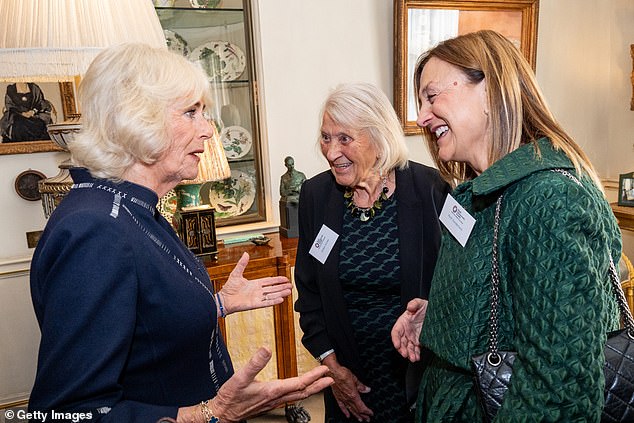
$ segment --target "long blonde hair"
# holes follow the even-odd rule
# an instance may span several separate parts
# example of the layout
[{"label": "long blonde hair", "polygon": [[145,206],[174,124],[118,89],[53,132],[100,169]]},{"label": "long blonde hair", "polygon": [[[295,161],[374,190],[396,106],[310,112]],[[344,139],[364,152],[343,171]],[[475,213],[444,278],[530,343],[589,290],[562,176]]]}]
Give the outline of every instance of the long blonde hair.
[{"label": "long blonde hair", "polygon": [[[499,33],[489,30],[483,30],[446,40],[420,56],[415,67],[414,78],[415,93],[419,93],[421,73],[430,58],[435,57],[460,69],[473,85],[485,79],[487,98],[490,108],[491,137],[489,156],[489,164],[493,163],[524,144],[533,143],[538,153],[537,139],[548,137],[555,148],[563,151],[569,157],[579,174],[583,171],[588,174],[597,186],[602,189],[600,180],[589,159],[583,151],[564,130],[554,117],[548,107],[535,78],[533,70],[522,54],[512,43]],[[438,156],[438,147],[434,136],[426,127],[423,132],[433,159],[444,179],[452,183],[471,179],[476,176],[475,170],[467,163],[451,161],[443,163]]]}]

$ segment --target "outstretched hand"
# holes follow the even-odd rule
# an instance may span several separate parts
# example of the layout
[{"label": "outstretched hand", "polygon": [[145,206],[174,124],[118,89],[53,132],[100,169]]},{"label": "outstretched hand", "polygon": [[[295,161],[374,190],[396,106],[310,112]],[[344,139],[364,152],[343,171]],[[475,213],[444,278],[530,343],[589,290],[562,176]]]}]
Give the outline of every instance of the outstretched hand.
[{"label": "outstretched hand", "polygon": [[265,412],[285,403],[294,402],[304,399],[316,393],[333,384],[333,379],[325,376],[328,371],[327,366],[319,366],[301,376],[264,382],[255,381],[255,377],[266,365],[271,357],[271,352],[265,348],[260,348],[243,368],[237,371],[220,389],[212,401],[213,410],[222,422],[233,423],[249,417]]},{"label": "outstretched hand", "polygon": [[418,298],[416,298],[408,302],[405,312],[398,318],[391,331],[391,336],[393,344],[399,353],[404,357],[408,359],[412,362],[420,361],[420,344],[419,339],[426,312],[428,301]]},{"label": "outstretched hand", "polygon": [[249,255],[245,252],[237,263],[223,287],[219,292],[226,314],[276,305],[282,303],[285,297],[289,296],[292,291],[292,285],[285,276],[268,277],[256,279],[250,281],[243,277],[243,273],[249,261]]}]

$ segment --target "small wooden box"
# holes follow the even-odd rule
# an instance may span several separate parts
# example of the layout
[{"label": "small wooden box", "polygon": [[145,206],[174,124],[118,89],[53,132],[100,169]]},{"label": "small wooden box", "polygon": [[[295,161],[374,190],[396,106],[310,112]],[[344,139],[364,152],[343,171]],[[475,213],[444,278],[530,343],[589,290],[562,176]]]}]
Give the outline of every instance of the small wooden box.
[{"label": "small wooden box", "polygon": [[197,256],[204,256],[209,255],[216,259],[218,254],[217,237],[216,239],[214,208],[207,206],[191,208],[179,210],[174,214],[174,219],[178,235],[188,248]]}]

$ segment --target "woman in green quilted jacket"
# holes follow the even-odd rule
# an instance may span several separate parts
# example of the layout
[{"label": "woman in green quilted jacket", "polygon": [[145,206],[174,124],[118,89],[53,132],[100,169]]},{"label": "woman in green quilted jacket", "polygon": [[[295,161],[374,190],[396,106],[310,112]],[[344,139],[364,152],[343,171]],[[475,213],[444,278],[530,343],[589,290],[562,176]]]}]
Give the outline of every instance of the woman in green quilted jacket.
[{"label": "woman in green quilted jacket", "polygon": [[[489,329],[492,244],[496,200],[502,195],[498,248],[500,273],[499,350],[517,351],[511,383],[494,421],[501,422],[599,422],[603,404],[603,351],[607,332],[618,328],[618,314],[608,275],[610,256],[618,263],[621,249],[620,232],[590,160],[554,118],[546,104],[529,64],[511,42],[494,31],[479,31],[444,41],[420,57],[414,75],[419,104],[418,125],[422,128],[432,156],[445,179],[456,186],[442,213],[443,229],[442,243],[428,301],[413,299],[392,330],[393,343],[402,355],[415,362],[423,345],[435,354],[422,379],[417,407],[417,422],[477,422],[483,420],[470,365],[471,357],[486,352]],[[469,216],[476,220],[472,228],[468,225]]]}]

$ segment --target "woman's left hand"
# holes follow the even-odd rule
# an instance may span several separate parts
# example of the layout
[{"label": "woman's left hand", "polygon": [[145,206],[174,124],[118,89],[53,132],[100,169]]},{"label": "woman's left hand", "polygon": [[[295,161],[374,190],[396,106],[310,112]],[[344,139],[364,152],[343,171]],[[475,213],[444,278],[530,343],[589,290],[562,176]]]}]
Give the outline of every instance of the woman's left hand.
[{"label": "woman's left hand", "polygon": [[406,311],[398,318],[391,331],[391,337],[394,346],[401,355],[412,362],[416,362],[420,360],[420,344],[419,339],[426,312],[428,301],[419,298],[415,298],[407,304]]},{"label": "woman's left hand", "polygon": [[250,281],[243,277],[244,271],[249,261],[249,255],[245,252],[240,259],[234,268],[225,284],[219,292],[226,315],[236,312],[254,309],[276,305],[282,303],[285,297],[289,296],[292,291],[292,285],[285,276],[268,277],[256,279]]}]

